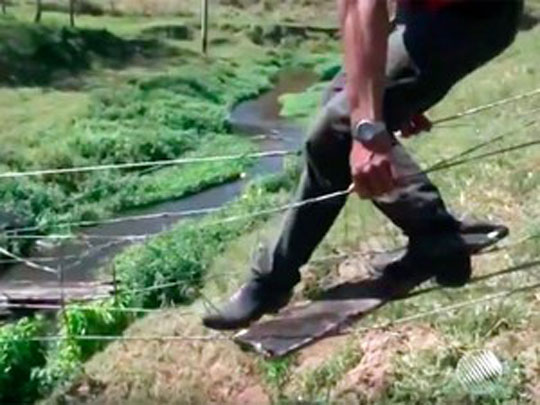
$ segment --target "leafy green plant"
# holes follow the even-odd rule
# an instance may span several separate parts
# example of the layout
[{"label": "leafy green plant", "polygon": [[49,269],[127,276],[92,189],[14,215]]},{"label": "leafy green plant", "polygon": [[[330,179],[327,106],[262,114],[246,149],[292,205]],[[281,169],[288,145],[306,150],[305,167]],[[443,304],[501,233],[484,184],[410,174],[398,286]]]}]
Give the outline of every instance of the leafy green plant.
[{"label": "leafy green plant", "polygon": [[294,362],[293,357],[289,356],[281,358],[266,360],[262,358],[259,362],[259,366],[262,372],[263,377],[267,385],[277,392],[279,392],[287,381],[291,370],[292,363]]},{"label": "leafy green plant", "polygon": [[18,403],[23,398],[31,398],[38,394],[39,386],[39,380],[33,375],[33,371],[43,366],[45,362],[46,347],[43,342],[30,340],[45,333],[46,327],[45,321],[41,318],[25,318],[13,324],[0,328],[0,402],[5,403]]}]

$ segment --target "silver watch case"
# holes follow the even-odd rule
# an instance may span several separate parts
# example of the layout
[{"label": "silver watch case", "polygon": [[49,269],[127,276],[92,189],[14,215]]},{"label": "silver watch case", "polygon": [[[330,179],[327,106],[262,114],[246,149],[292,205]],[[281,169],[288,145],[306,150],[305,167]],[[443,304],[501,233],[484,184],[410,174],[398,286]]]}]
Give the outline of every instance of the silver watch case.
[{"label": "silver watch case", "polygon": [[365,146],[372,149],[387,149],[393,143],[392,138],[388,132],[385,123],[378,121],[375,122],[364,120],[358,123],[352,132],[353,139],[361,143]]},{"label": "silver watch case", "polygon": [[365,143],[370,143],[377,138],[383,136],[387,136],[387,131],[385,123],[380,121],[373,122],[364,120],[359,122],[354,129],[353,134],[354,139],[360,142]]}]

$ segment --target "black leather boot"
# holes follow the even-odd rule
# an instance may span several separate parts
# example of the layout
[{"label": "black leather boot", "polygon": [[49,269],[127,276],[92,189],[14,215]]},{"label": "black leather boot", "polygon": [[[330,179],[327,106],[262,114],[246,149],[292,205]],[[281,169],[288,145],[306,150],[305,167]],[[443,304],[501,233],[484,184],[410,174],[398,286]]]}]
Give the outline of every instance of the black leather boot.
[{"label": "black leather boot", "polygon": [[254,279],[245,284],[222,306],[220,310],[203,318],[203,323],[206,327],[219,330],[233,330],[247,327],[253,322],[261,318],[264,314],[276,312],[287,304],[292,296],[292,289],[288,290],[281,290],[273,288],[270,284]]},{"label": "black leather boot", "polygon": [[460,287],[466,284],[470,280],[472,271],[470,251],[461,235],[457,233],[451,233],[411,239],[409,244],[408,251],[412,259],[424,272],[431,272],[435,277],[438,284],[445,287]]},{"label": "black leather boot", "polygon": [[381,257],[374,264],[374,275],[378,277],[384,274],[393,283],[413,284],[434,276],[440,285],[448,287],[461,287],[469,281],[471,276],[471,255],[476,254],[506,237],[509,233],[509,229],[504,225],[472,220],[462,220],[459,224],[459,233],[449,233],[435,234],[430,236],[412,237],[406,251],[386,254]]},{"label": "black leather boot", "polygon": [[[395,291],[406,291],[422,282],[434,277],[439,284],[446,287],[457,287],[462,286],[470,280],[471,274],[471,267],[470,252],[460,235],[452,234],[442,234],[429,237],[415,237],[411,239],[406,249],[401,252],[390,253],[378,258],[376,262],[372,263],[374,276],[378,278],[382,276],[389,285],[395,285]],[[401,293],[391,295],[402,295]]]}]

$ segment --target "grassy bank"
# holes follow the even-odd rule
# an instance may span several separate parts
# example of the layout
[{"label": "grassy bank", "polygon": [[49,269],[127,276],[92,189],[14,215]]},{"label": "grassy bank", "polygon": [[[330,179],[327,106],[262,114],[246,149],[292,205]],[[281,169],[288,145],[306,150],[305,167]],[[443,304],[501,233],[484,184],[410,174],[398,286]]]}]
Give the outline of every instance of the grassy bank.
[{"label": "grassy bank", "polygon": [[[95,29],[96,19],[78,19],[82,28],[65,30],[54,23],[41,27],[10,19],[0,33],[6,40],[5,55],[18,54],[14,66],[32,59],[45,72],[37,82],[34,75],[12,77],[0,91],[0,106],[8,119],[0,134],[5,146],[1,151],[2,171],[20,171],[44,168],[69,167],[198,156],[241,154],[257,149],[250,141],[231,133],[226,118],[231,106],[270,87],[273,76],[283,68],[309,68],[332,58],[324,39],[311,40],[304,52],[297,52],[293,45],[270,48],[255,44],[242,32],[216,31],[217,35],[228,36],[228,41],[213,46],[211,56],[202,57],[195,51],[196,41],[152,40],[158,48],[151,58],[141,50],[137,30],[129,18],[115,20],[114,33],[98,31],[132,50],[121,62],[109,59],[109,54],[95,55],[82,38],[99,33]],[[132,313],[117,310],[136,307],[154,308],[164,305],[191,303],[199,294],[206,272],[215,258],[235,239],[266,219],[262,217],[209,226],[223,216],[217,214],[198,223],[185,223],[141,246],[135,246],[119,256],[112,265],[122,288],[115,300],[100,302],[86,309],[68,308],[58,315],[55,323],[47,322],[45,329],[41,328],[42,319],[26,320],[1,330],[6,347],[0,358],[0,370],[4,371],[4,385],[17,384],[21,390],[1,391],[1,401],[31,401],[69,380],[92,355],[104,347],[104,342],[82,341],[69,336],[100,334],[117,336],[137,317]],[[59,223],[104,218],[121,211],[187,195],[239,176],[253,162],[242,158],[234,162],[218,162],[172,167],[155,171],[117,171],[9,179],[0,181],[0,199],[2,209],[24,219],[27,225],[37,225],[42,233],[56,230]],[[286,175],[253,186],[222,215],[246,214],[283,201],[283,190],[291,187],[292,177]],[[63,337],[59,342],[36,341],[30,345],[22,338],[41,336],[45,333],[57,334]],[[62,69],[62,62],[82,55],[89,60],[71,69]],[[59,59],[42,59],[43,48],[62,49]],[[176,284],[168,288],[153,288],[170,281]],[[319,50],[313,56],[306,52]]]},{"label": "grassy bank", "polygon": [[[0,56],[6,60],[6,80],[11,86],[0,89],[0,106],[6,121],[0,132],[3,147],[0,156],[3,171],[21,171],[44,168],[59,168],[176,158],[184,156],[199,156],[243,153],[255,149],[246,138],[222,135],[229,132],[226,119],[232,105],[269,87],[272,77],[284,63],[282,57],[259,48],[256,57],[250,59],[242,48],[226,57],[202,58],[187,45],[179,43],[165,45],[156,40],[149,43],[157,49],[168,49],[164,55],[157,51],[149,56],[130,40],[126,40],[107,32],[88,29],[66,30],[52,26],[35,26],[16,21],[3,22],[0,36],[4,45],[0,51]],[[12,213],[28,224],[47,230],[57,222],[100,218],[127,209],[189,194],[240,175],[251,162],[241,159],[236,165],[208,164],[155,171],[112,171],[1,180],[0,189],[2,210]],[[99,38],[93,42],[86,38],[92,35],[112,39],[109,51]],[[120,57],[125,58],[120,66],[109,66]],[[19,69],[19,65],[28,66],[28,75]],[[130,49],[124,56],[119,56],[123,48]],[[181,181],[173,182],[173,177],[181,175]],[[82,66],[70,66],[70,60]],[[236,62],[245,57],[245,64]],[[95,55],[98,47],[103,54]],[[9,74],[10,69],[19,76]]]},{"label": "grassy bank", "polygon": [[[231,242],[268,219],[268,215],[248,215],[285,202],[287,194],[298,177],[298,171],[293,167],[282,175],[267,178],[249,186],[240,199],[222,213],[210,216],[200,221],[188,221],[170,231],[161,234],[142,246],[134,246],[116,257],[113,263],[103,270],[108,273],[114,272],[120,284],[119,290],[113,299],[99,301],[83,308],[69,305],[57,314],[55,323],[45,322],[41,317],[24,319],[14,324],[0,328],[0,370],[4,371],[0,386],[7,386],[17,383],[18,390],[2,390],[0,396],[2,401],[18,401],[31,402],[55,389],[63,391],[65,384],[80,374],[83,363],[106,346],[108,342],[104,340],[80,340],[85,336],[118,336],[131,323],[139,317],[137,312],[128,309],[148,309],[189,304],[199,296],[204,284],[205,275],[217,256],[223,252]],[[51,334],[61,338],[56,341],[31,340]],[[234,221],[221,221],[231,216],[239,217]]]},{"label": "grassy bank", "polygon": [[[432,174],[453,211],[505,223],[511,227],[510,248],[475,258],[475,276],[492,276],[457,290],[439,289],[391,304],[366,319],[349,335],[326,340],[289,358],[269,362],[241,351],[231,342],[186,342],[179,344],[156,342],[117,342],[90,360],[84,367],[84,374],[70,387],[69,396],[88,403],[248,403],[265,404],[273,403],[474,404],[536,404],[539,391],[539,340],[538,290],[516,293],[497,300],[479,302],[429,315],[429,311],[478,299],[538,282],[538,267],[533,266],[540,253],[539,240],[532,238],[517,245],[512,244],[538,233],[540,184],[538,180],[539,148],[531,147]],[[517,102],[443,126],[406,143],[407,148],[426,166],[508,132],[503,139],[486,147],[488,151],[538,139],[539,125],[525,127],[526,123],[536,120],[540,99],[536,97]],[[315,257],[344,252],[351,257],[344,263],[330,261],[306,266],[302,285],[298,287],[296,299],[305,299],[330,284],[348,279],[362,268],[361,252],[374,249],[385,249],[400,242],[397,232],[372,206],[353,197]],[[437,118],[512,95],[533,90],[540,83],[537,51],[540,31],[538,27],[520,35],[512,48],[458,85],[429,115]],[[204,273],[202,294],[215,303],[232,293],[243,280],[253,245],[279,232],[279,217],[231,243]],[[209,332],[201,328],[199,315],[207,303],[200,299],[190,307],[194,315],[165,310],[136,321],[124,334],[128,337],[142,336],[150,330],[161,336],[189,335],[204,336]],[[476,392],[460,384],[456,376],[456,366],[463,355],[480,349],[491,349],[505,366],[504,375],[487,394]],[[300,97],[285,97],[287,114],[304,120],[312,111],[321,90],[318,86]],[[402,318],[423,313],[424,317],[401,324]],[[531,267],[519,270],[519,266],[530,263]],[[50,399],[51,404],[67,394]]]},{"label": "grassy bank", "polygon": [[[0,168],[3,172],[53,168],[62,168],[197,156],[244,153],[256,149],[247,139],[229,134],[227,115],[233,105],[268,88],[274,75],[281,69],[289,67],[309,67],[328,59],[330,46],[320,37],[307,41],[302,52],[296,52],[295,41],[278,48],[253,43],[243,31],[231,32],[229,27],[214,29],[213,36],[228,39],[213,46],[211,56],[202,57],[197,51],[197,38],[179,40],[147,38],[142,34],[148,26],[157,27],[169,20],[138,19],[139,28],[128,18],[116,18],[110,32],[96,29],[97,20],[92,17],[81,17],[78,29],[66,29],[59,26],[52,13],[50,25],[36,25],[21,21],[26,15],[0,22],[0,59],[5,60],[5,87],[0,88],[0,109],[6,120],[0,131],[3,146],[0,152]],[[187,195],[238,177],[252,163],[246,159],[233,164],[205,163],[155,171],[112,170],[102,172],[66,174],[1,180],[0,185],[0,200],[3,210],[19,218],[21,222],[45,232],[53,230],[58,222],[93,220],[110,216],[117,212]],[[193,17],[179,18],[178,23],[187,27],[194,25]]]}]

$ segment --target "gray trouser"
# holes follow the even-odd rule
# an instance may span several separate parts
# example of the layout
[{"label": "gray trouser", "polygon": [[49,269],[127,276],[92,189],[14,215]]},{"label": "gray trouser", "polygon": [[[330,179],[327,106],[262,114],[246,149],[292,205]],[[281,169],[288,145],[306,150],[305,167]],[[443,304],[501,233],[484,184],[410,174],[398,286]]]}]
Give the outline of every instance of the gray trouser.
[{"label": "gray trouser", "polygon": [[[484,0],[473,6],[460,5],[433,12],[414,10],[399,10],[397,27],[390,36],[387,70],[387,83],[384,96],[384,116],[387,126],[392,130],[397,129],[414,114],[422,113],[442,99],[456,82],[503,51],[514,39],[523,5],[521,0],[494,1]],[[306,146],[306,164],[297,195],[299,201],[346,189],[352,182],[349,164],[349,154],[351,146],[349,109],[345,89],[345,75],[341,72],[331,83],[323,98],[323,106],[310,133]],[[288,289],[300,280],[299,268],[307,262],[314,250],[329,230],[348,198],[344,196],[292,210],[287,214],[281,234],[267,255],[258,257],[253,269],[255,277],[279,289]],[[438,235],[457,232],[458,222],[448,212],[438,190],[424,174],[411,176],[393,193],[372,201],[382,212],[410,238],[428,237],[436,241]],[[398,176],[418,173],[419,169],[399,143],[393,149]]]}]

